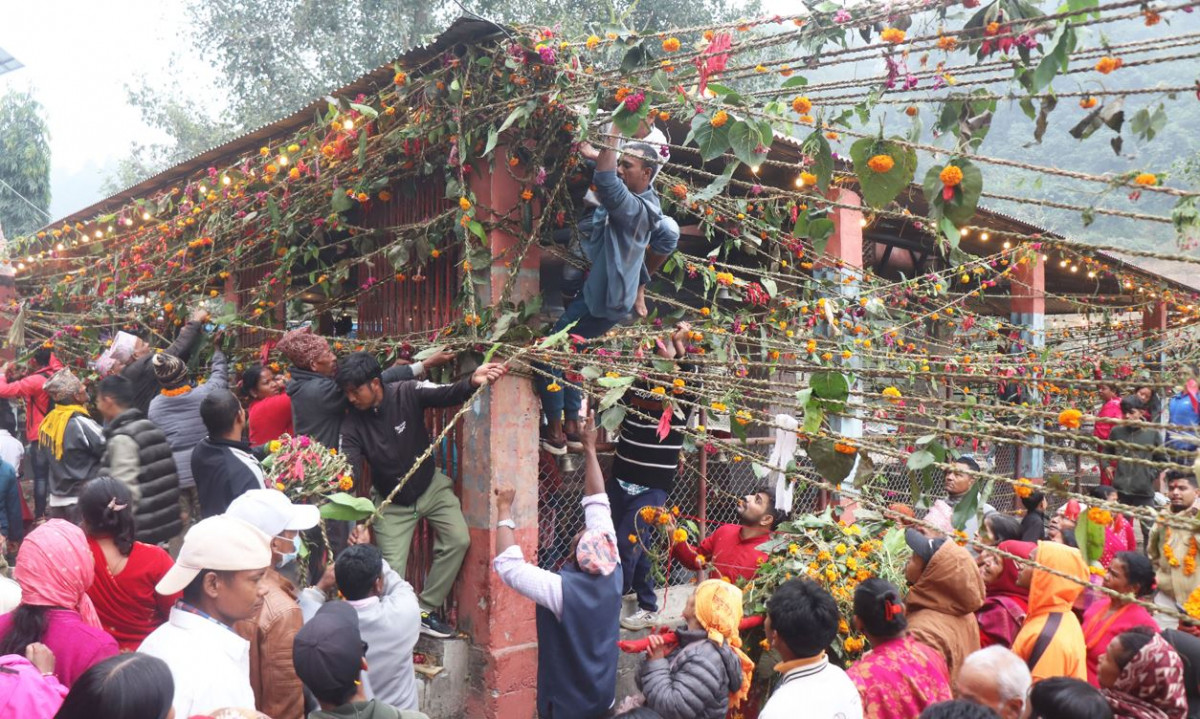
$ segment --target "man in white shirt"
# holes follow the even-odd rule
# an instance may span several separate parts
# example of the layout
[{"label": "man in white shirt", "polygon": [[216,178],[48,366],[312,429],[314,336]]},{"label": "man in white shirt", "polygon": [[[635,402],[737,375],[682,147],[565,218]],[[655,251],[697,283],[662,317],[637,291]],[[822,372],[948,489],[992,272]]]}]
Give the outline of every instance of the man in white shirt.
[{"label": "man in white shirt", "polygon": [[16,420],[10,409],[5,408],[0,413],[0,459],[12,466],[19,477],[25,450],[24,446],[20,440],[13,436],[16,426]]},{"label": "man in white shirt", "polygon": [[[366,646],[365,698],[373,698],[402,711],[418,709],[413,653],[421,629],[421,612],[414,589],[386,563],[380,550],[372,544],[354,544],[340,553],[334,565],[334,574],[338,591],[357,612],[359,629]],[[304,590],[301,604],[310,606],[324,604],[325,594],[320,585]],[[360,535],[356,532],[349,540],[355,543]]]},{"label": "man in white shirt", "polygon": [[272,560],[271,538],[254,526],[233,517],[217,516],[200,521],[188,531],[175,564],[155,587],[158,594],[169,595],[182,591],[183,596],[172,609],[168,621],[150,634],[142,644],[139,651],[162,659],[170,668],[175,687],[173,706],[177,717],[186,717],[207,714],[224,707],[253,707],[256,700],[250,683],[249,643],[233,630],[235,622],[257,615],[267,589],[262,580]]},{"label": "man in white shirt", "polygon": [[615,691],[622,584],[615,532],[602,472],[596,454],[595,418],[591,415],[580,433],[585,455],[585,481],[584,496],[585,530],[576,537],[572,553],[574,560],[555,573],[527,563],[515,538],[511,509],[515,493],[511,487],[497,488],[497,555],[492,565],[504,583],[538,605],[536,613],[539,657],[537,685],[539,717],[605,717],[615,701]]},{"label": "man in white shirt", "polygon": [[774,667],[782,676],[774,692],[760,714],[760,719],[788,719],[802,715],[808,719],[863,719],[863,710],[860,693],[843,670],[829,663],[825,650],[837,636],[839,617],[837,604],[829,592],[811,579],[794,579],[781,584],[767,604],[767,618],[764,625],[767,639],[783,660]]}]

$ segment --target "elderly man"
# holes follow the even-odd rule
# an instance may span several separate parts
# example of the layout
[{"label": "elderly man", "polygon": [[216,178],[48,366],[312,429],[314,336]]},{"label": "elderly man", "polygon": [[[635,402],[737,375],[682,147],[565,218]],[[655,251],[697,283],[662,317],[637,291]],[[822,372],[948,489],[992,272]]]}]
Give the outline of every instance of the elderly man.
[{"label": "elderly man", "polygon": [[516,540],[511,510],[515,493],[512,487],[497,488],[497,554],[493,565],[502,582],[536,603],[539,657],[537,684],[538,716],[588,719],[606,716],[615,701],[617,661],[622,582],[614,527],[602,471],[596,456],[594,418],[589,418],[582,435],[586,460],[583,504],[586,528],[576,539],[574,557],[557,574],[527,563]]},{"label": "elderly man", "polygon": [[991,708],[1003,719],[1023,719],[1027,694],[1032,682],[1030,671],[1022,659],[1004,646],[994,645],[970,654],[965,660],[954,683],[955,696]]},{"label": "elderly man", "polygon": [[91,419],[85,406],[89,399],[84,384],[70,370],[64,369],[56,373],[45,382],[44,390],[56,406],[46,414],[40,426],[39,446],[48,452],[50,489],[48,516],[79,523],[78,498],[82,485],[99,474],[105,449],[105,442],[101,426]]},{"label": "elderly man", "polygon": [[[304,328],[290,331],[281,338],[276,348],[292,365],[290,370],[291,380],[285,389],[292,401],[293,425],[296,434],[308,436],[330,448],[338,447],[342,420],[348,408],[346,395],[334,379],[338,368],[337,358],[326,339]],[[409,379],[423,379],[428,369],[445,364],[454,359],[454,353],[439,352],[423,361],[389,368],[382,373],[382,382],[389,383]]]},{"label": "elderly man", "polygon": [[[647,250],[652,232],[662,221],[661,205],[652,183],[662,161],[657,149],[648,144],[636,142],[625,144],[620,155],[611,147],[621,144],[621,137],[606,137],[609,146],[597,153],[594,181],[602,206],[595,211],[591,235],[581,241],[583,249],[593,264],[580,296],[567,307],[550,332],[557,332],[571,326],[571,334],[586,339],[599,337],[628,315],[637,301]],[[547,423],[541,446],[547,451],[560,455],[566,452],[568,435],[578,429],[581,395],[577,388],[562,385],[562,369],[539,365],[538,379],[543,411]]]},{"label": "elderly man", "polygon": [[[953,514],[957,506],[967,495],[974,485],[976,478],[971,472],[980,472],[980,465],[973,457],[964,455],[953,460],[956,469],[947,471],[945,477],[946,498],[936,500],[925,518],[926,522],[936,527],[946,535],[952,535],[955,529],[952,522]],[[976,539],[979,529],[979,516],[985,516],[997,510],[985,501],[979,508],[977,514],[967,517],[962,529],[969,539]]]}]

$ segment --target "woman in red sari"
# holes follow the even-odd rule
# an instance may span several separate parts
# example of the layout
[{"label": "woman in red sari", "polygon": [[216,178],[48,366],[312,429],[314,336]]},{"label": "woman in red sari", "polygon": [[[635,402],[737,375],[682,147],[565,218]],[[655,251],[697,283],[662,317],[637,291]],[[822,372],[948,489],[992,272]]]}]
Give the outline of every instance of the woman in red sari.
[{"label": "woman in red sari", "polygon": [[242,375],[240,388],[248,413],[248,421],[249,441],[252,446],[259,446],[278,439],[285,434],[294,434],[292,409],[290,397],[284,390],[283,376],[275,373],[271,368],[256,364],[245,370]]},{"label": "woman in red sari", "polygon": [[[1098,665],[1101,657],[1106,652],[1111,641],[1117,636],[1135,627],[1143,626],[1157,631],[1157,622],[1146,609],[1127,600],[1103,595],[1090,605],[1085,614],[1082,625],[1087,651],[1087,665],[1088,681],[1099,688]],[[1114,591],[1139,597],[1149,594],[1153,587],[1155,576],[1152,565],[1146,556],[1136,552],[1127,551],[1116,554],[1109,566],[1102,586]]]},{"label": "woman in red sari", "polygon": [[847,673],[861,695],[865,719],[910,719],[919,715],[929,705],[953,699],[947,665],[939,652],[908,636],[905,608],[898,589],[891,583],[879,578],[872,578],[860,583],[854,594],[854,624],[867,638],[873,649],[848,669]]},{"label": "woman in red sari", "polygon": [[[978,558],[977,562],[986,590],[985,604],[975,613],[979,626],[981,648],[994,645],[1010,647],[1024,620],[1028,610],[1028,588],[1019,587],[1016,582],[1019,571],[1017,564],[1012,560],[984,550]],[[1036,544],[1016,541],[1004,541],[998,547],[1001,551],[1027,558]]]},{"label": "woman in red sari", "polygon": [[79,503],[83,524],[95,565],[95,578],[88,592],[103,627],[117,642],[122,651],[136,651],[145,637],[168,619],[170,610],[179,595],[162,596],[155,592],[155,585],[174,564],[169,555],[159,547],[134,541],[135,530],[132,495],[125,484],[111,477],[99,477],[87,483],[81,493]]}]

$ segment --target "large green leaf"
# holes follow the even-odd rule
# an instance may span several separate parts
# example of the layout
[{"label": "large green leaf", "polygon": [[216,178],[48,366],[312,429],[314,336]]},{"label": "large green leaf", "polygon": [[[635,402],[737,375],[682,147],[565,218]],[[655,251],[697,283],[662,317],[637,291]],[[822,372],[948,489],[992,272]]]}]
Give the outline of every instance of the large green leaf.
[{"label": "large green leaf", "polygon": [[821,438],[810,442],[807,452],[818,474],[825,479],[835,484],[839,483],[848,478],[854,465],[857,454],[847,454],[836,451],[834,440],[829,438]]},{"label": "large green leaf", "polygon": [[816,397],[823,400],[838,402],[844,402],[849,394],[850,384],[848,378],[840,372],[815,372],[810,381],[810,385]]},{"label": "large green leaf", "polygon": [[338,492],[329,496],[326,504],[321,505],[320,510],[321,517],[328,520],[347,521],[361,521],[371,516],[375,511],[375,506],[369,498],[363,497],[356,497],[344,492]]},{"label": "large green leaf", "polygon": [[732,123],[728,135],[730,145],[736,157],[741,161],[749,165],[756,165],[765,157],[765,153],[761,153],[757,150],[762,146],[760,133],[757,127],[753,127],[749,123],[740,120]]},{"label": "large green leaf", "polygon": [[826,192],[832,179],[834,168],[834,164],[831,148],[828,141],[820,131],[813,131],[804,141],[802,145],[802,153],[813,158],[813,164],[809,167],[817,179],[817,187],[822,192]]},{"label": "large green leaf", "polygon": [[728,121],[720,127],[714,127],[709,118],[698,116],[702,120],[698,126],[694,122],[692,136],[698,147],[702,158],[706,162],[715,159],[725,153],[730,146],[730,130]]},{"label": "large green leaf", "polygon": [[[851,147],[850,153],[862,192],[864,201],[873,208],[882,208],[893,200],[913,179],[917,163],[917,157],[914,150],[891,141],[878,138],[864,138],[855,142]],[[886,155],[891,157],[894,164],[889,171],[882,173],[876,172],[868,166],[868,160],[875,155]]]},{"label": "large green leaf", "polygon": [[977,481],[968,491],[954,508],[951,521],[954,528],[962,531],[966,525],[967,521],[977,513],[980,502],[980,492],[983,484]]},{"label": "large green leaf", "polygon": [[924,180],[923,187],[927,202],[936,210],[935,215],[947,218],[952,221],[956,228],[966,224],[975,214],[982,190],[982,173],[978,167],[965,158],[955,158],[947,164],[959,167],[963,174],[963,179],[956,189],[953,200],[946,202],[943,197],[943,184],[939,176],[946,166],[937,165],[930,168]]}]

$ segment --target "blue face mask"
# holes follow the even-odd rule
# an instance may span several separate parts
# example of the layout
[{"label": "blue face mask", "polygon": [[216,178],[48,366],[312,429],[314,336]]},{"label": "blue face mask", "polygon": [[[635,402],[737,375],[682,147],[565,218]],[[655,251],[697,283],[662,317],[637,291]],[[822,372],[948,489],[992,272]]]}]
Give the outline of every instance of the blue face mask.
[{"label": "blue face mask", "polygon": [[289,564],[297,559],[301,546],[301,541],[298,534],[289,540],[284,537],[278,537],[276,538],[291,542],[293,546],[293,551],[282,554],[277,566],[281,568]]}]

